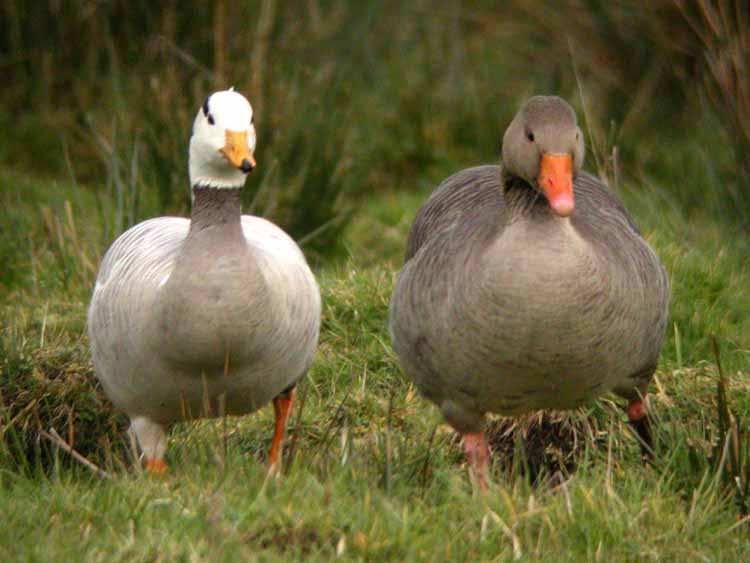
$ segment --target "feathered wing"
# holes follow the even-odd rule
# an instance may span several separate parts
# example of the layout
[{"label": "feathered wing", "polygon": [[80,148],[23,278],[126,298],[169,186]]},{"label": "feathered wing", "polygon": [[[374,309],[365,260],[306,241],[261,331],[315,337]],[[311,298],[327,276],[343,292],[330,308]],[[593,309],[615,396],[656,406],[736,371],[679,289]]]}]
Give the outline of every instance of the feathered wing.
[{"label": "feathered wing", "polygon": [[284,371],[298,377],[303,376],[311,366],[318,341],[321,315],[321,299],[318,284],[302,252],[293,239],[280,228],[269,221],[259,217],[242,215],[243,233],[265,279],[269,292],[269,301],[266,305],[268,311],[274,311],[275,322],[271,331],[263,336],[266,340],[265,348],[269,355],[277,358]]},{"label": "feathered wing", "polygon": [[662,342],[668,314],[669,292],[669,281],[665,270],[654,250],[645,240],[640,230],[618,196],[597,178],[585,172],[580,172],[575,180],[576,210],[571,219],[574,227],[585,240],[595,247],[599,256],[606,256],[618,263],[635,263],[636,268],[632,275],[639,277],[643,287],[647,288],[648,310],[658,313],[654,318],[654,323],[647,332],[646,340],[652,339],[653,357],[650,361],[651,372],[655,368]]},{"label": "feathered wing", "polygon": [[613,390],[629,399],[637,399],[636,389],[644,393],[658,362],[666,329],[670,293],[668,276],[654,249],[645,241],[641,232],[631,216],[615,193],[595,177],[582,171],[575,180],[576,212],[572,217],[572,224],[582,237],[594,247],[598,256],[607,258],[615,263],[632,265],[627,283],[644,289],[641,294],[632,295],[631,299],[640,299],[643,303],[641,312],[642,328],[639,348],[642,365],[629,378]]},{"label": "feathered wing", "polygon": [[190,222],[186,219],[173,217],[161,217],[142,222],[123,233],[109,248],[101,264],[88,313],[88,331],[97,372],[111,398],[119,396],[111,386],[127,384],[115,372],[118,365],[127,362],[137,366],[140,358],[148,347],[145,342],[148,313],[153,312],[153,303],[158,289],[168,278],[172,270],[175,258],[188,232]]},{"label": "feathered wing", "polygon": [[177,250],[186,237],[189,227],[189,220],[176,217],[160,217],[142,222],[130,228],[114,241],[106,253],[102,261],[97,279],[97,285],[107,283],[112,278],[131,275],[135,271],[142,272],[145,277],[158,271],[162,272],[170,256],[174,256]]},{"label": "feathered wing", "polygon": [[437,234],[455,227],[464,228],[474,223],[476,219],[489,212],[496,215],[494,227],[501,228],[504,220],[505,203],[502,196],[501,181],[501,170],[499,166],[486,165],[463,170],[451,176],[439,185],[427,201],[420,209],[413,223],[408,237],[405,261],[409,261],[425,243]]},{"label": "feathered wing", "polygon": [[571,218],[574,225],[581,230],[582,226],[585,235],[588,227],[592,229],[599,229],[614,226],[621,229],[630,229],[641,237],[640,231],[618,196],[603,183],[591,174],[581,171],[575,178],[574,186],[576,201],[576,211]]},{"label": "feathered wing", "polygon": [[250,246],[266,253],[284,262],[307,264],[303,254],[293,239],[280,228],[268,220],[255,216],[243,215],[241,219],[244,236]]}]

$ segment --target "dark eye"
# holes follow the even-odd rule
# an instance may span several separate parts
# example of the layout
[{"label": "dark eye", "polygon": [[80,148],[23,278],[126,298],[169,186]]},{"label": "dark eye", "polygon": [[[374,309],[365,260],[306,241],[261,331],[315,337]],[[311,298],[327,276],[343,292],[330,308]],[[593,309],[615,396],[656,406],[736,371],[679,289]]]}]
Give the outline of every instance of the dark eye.
[{"label": "dark eye", "polygon": [[205,99],[202,109],[204,116],[206,116],[207,120],[208,120],[209,124],[214,125],[215,123],[213,116],[210,114],[209,109],[209,104],[210,96]]},{"label": "dark eye", "polygon": [[526,134],[527,139],[531,142],[534,142],[535,137],[534,136],[533,132],[529,131],[527,131]]},{"label": "dark eye", "polygon": [[252,116],[250,122],[251,125],[255,124],[254,123],[254,116]]}]

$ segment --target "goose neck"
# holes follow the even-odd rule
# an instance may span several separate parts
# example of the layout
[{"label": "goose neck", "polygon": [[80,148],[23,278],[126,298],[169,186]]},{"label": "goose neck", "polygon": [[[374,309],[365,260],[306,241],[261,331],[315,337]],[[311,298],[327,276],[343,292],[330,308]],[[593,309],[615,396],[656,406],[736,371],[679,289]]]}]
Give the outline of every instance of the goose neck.
[{"label": "goose neck", "polygon": [[509,215],[511,221],[523,218],[534,218],[535,221],[540,221],[545,218],[552,219],[554,215],[544,195],[524,180],[516,176],[510,174],[504,170],[502,178],[503,194],[505,202]]},{"label": "goose neck", "polygon": [[193,235],[206,229],[236,230],[241,232],[241,190],[237,188],[216,188],[200,186],[194,186],[193,191],[194,197],[191,216],[190,234]]}]

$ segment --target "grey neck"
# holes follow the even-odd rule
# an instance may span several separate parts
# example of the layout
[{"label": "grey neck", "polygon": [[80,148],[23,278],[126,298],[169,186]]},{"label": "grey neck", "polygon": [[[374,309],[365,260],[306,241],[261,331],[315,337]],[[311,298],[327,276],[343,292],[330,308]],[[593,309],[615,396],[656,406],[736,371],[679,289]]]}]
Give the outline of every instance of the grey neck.
[{"label": "grey neck", "polygon": [[508,213],[510,220],[533,216],[538,221],[540,216],[552,218],[554,214],[551,209],[545,196],[522,179],[509,173],[504,168],[502,171],[502,184],[503,194]]},{"label": "grey neck", "polygon": [[234,230],[241,231],[241,188],[215,188],[200,186],[194,186],[193,191],[194,197],[192,209],[189,235],[194,235],[208,228],[230,231]]}]

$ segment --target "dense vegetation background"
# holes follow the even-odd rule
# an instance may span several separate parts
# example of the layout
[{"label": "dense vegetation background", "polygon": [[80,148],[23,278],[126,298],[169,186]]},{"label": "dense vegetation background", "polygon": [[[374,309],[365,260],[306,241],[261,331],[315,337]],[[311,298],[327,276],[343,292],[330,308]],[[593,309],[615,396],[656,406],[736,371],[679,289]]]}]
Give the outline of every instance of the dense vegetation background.
[{"label": "dense vegetation background", "polygon": [[[750,9],[744,0],[507,2],[302,0],[119,2],[3,0],[0,10],[0,128],[0,435],[0,552],[10,557],[173,559],[332,557],[337,554],[358,558],[537,558],[564,553],[572,559],[700,558],[737,560],[747,552],[750,493],[750,276]],[[669,336],[653,390],[661,453],[652,465],[642,465],[619,408],[607,399],[579,412],[492,423],[497,485],[488,499],[472,499],[456,440],[400,373],[385,330],[387,307],[411,218],[438,181],[462,167],[497,161],[503,129],[524,99],[536,93],[560,94],[574,105],[587,137],[587,168],[604,178],[623,198],[667,266],[673,290]],[[276,221],[300,241],[321,282],[326,310],[319,359],[301,389],[304,404],[292,425],[288,473],[280,483],[266,482],[262,467],[270,429],[269,413],[230,421],[228,426],[195,423],[174,430],[169,456],[175,472],[163,482],[140,475],[123,432],[126,422],[103,397],[93,377],[85,334],[85,312],[99,260],[111,241],[128,226],[155,214],[189,214],[186,155],[192,119],[208,93],[231,85],[247,95],[256,110],[259,166],[246,185],[245,208]],[[61,440],[107,472],[103,480],[63,451]],[[720,381],[714,341],[725,366]]]},{"label": "dense vegetation background", "polygon": [[496,158],[502,128],[522,100],[535,92],[556,92],[574,103],[588,127],[591,166],[614,179],[621,169],[650,180],[687,211],[710,208],[726,220],[748,228],[750,200],[750,103],[748,7],[742,2],[621,1],[567,0],[561,3],[494,2],[344,2],[316,0],[200,3],[168,1],[157,11],[151,2],[48,2],[30,9],[22,2],[4,1],[5,32],[0,39],[4,77],[2,126],[16,141],[2,145],[3,162],[39,175],[81,182],[103,196],[108,188],[121,199],[117,229],[156,212],[184,211],[188,197],[184,174],[188,133],[196,109],[209,91],[233,85],[250,97],[259,117],[261,176],[247,199],[299,237],[316,233],[310,244],[320,251],[334,246],[348,214],[363,198],[395,189],[412,189],[452,169],[461,157],[490,162]]}]

